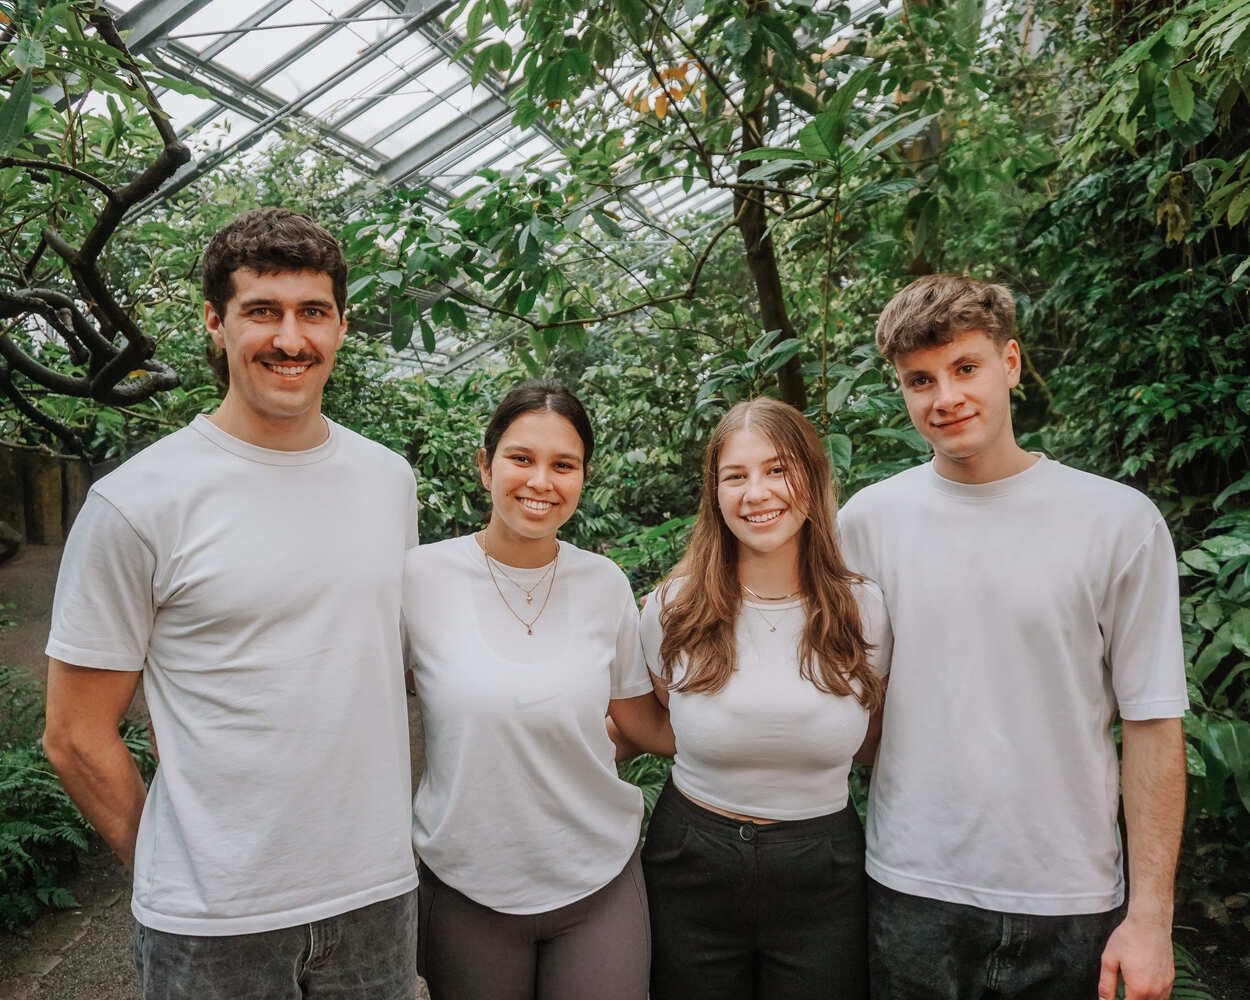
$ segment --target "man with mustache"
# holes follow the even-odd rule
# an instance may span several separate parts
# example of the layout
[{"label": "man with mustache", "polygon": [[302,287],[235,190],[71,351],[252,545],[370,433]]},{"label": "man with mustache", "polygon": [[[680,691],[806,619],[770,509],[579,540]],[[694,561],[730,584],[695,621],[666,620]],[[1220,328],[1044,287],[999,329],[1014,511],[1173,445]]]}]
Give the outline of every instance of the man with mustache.
[{"label": "man with mustache", "polygon": [[[409,754],[398,612],[405,548],[416,544],[415,484],[404,460],[321,415],[322,393],[345,334],[346,263],[335,239],[306,216],[275,208],[245,213],[212,238],[203,259],[204,319],[229,387],[218,409],[146,449],[94,485],[66,544],[52,615],[45,750],[66,789],[98,832],[134,873],[135,958],[145,1000],[327,997],[411,1000],[415,991],[415,870],[409,835]],[[148,790],[116,729],[142,675],[161,762]]]}]

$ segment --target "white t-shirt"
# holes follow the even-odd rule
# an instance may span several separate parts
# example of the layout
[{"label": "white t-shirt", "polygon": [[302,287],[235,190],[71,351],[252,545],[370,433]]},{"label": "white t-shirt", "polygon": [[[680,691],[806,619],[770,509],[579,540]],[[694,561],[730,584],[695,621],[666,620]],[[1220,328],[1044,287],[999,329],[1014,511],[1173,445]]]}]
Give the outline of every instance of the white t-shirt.
[{"label": "white t-shirt", "polygon": [[144,672],[144,689],[159,745],[160,765],[143,809],[136,850],[132,912],[143,925],[162,931],[209,936],[259,932],[322,919],[401,894],[417,884],[408,833],[409,755],[399,618],[405,545],[416,545],[416,506],[413,474],[401,457],[331,422],[327,441],[306,452],[271,451],[233,438],[203,416],[145,450],[94,485],[66,543],[54,604],[48,655],[82,667]]},{"label": "white t-shirt", "polygon": [[[677,744],[672,779],[678,789],[696,800],[736,814],[779,820],[806,819],[839,811],[847,804],[850,761],[864,740],[869,714],[854,697],[827,694],[799,675],[798,647],[807,620],[802,600],[780,604],[744,602],[736,624],[737,666],[724,687],[713,693],[688,693],[669,688],[669,712]],[[875,647],[869,651],[870,665],[880,675],[889,672],[892,640],[889,619],[878,587],[870,581],[854,585],[865,639]],[[641,623],[643,647],[650,670],[660,677],[664,587],[654,592],[643,607]],[[674,683],[681,681],[685,659],[674,672]]]},{"label": "white t-shirt", "polygon": [[[627,578],[611,560],[561,542],[549,601],[530,634],[505,608],[476,539],[470,535],[423,546],[408,553],[403,618],[425,726],[426,764],[414,801],[413,842],[422,860],[448,885],[495,911],[514,914],[544,913],[590,895],[619,874],[637,846],[643,807],[640,789],[619,779],[605,723],[609,700],[635,697],[652,691],[639,646],[636,607]],[[527,622],[537,614],[549,588],[538,580],[550,567],[526,570],[509,566],[494,572],[499,587]],[[531,606],[507,577],[535,588]]]},{"label": "white t-shirt", "polygon": [[1117,824],[1118,764],[1110,728],[1117,710],[1127,721],[1182,716],[1187,706],[1174,550],[1165,523],[1146,497],[1126,486],[1040,458],[1029,470],[993,483],[966,486],[939,477],[930,462],[859,492],[839,514],[842,546],[851,567],[880,582],[894,630],[894,651],[881,746],[871,783],[867,829],[867,870],[872,878],[896,891],[996,910],[1046,915],[1103,912],[1121,903],[1124,889]]}]

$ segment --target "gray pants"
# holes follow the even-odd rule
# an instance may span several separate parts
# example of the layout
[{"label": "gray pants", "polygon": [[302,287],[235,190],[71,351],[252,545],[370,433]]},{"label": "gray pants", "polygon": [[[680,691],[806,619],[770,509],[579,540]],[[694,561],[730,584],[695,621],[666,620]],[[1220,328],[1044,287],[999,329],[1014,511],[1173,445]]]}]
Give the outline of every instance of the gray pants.
[{"label": "gray pants", "polygon": [[409,1000],[416,995],[416,890],[314,923],[258,933],[210,937],[166,933],[135,923],[134,953],[143,1000]]},{"label": "gray pants", "polygon": [[646,1000],[651,941],[646,895],[639,858],[636,852],[619,876],[588,897],[552,911],[530,915],[503,914],[477,903],[440,881],[428,867],[420,865],[418,968],[428,983],[432,1000]]}]

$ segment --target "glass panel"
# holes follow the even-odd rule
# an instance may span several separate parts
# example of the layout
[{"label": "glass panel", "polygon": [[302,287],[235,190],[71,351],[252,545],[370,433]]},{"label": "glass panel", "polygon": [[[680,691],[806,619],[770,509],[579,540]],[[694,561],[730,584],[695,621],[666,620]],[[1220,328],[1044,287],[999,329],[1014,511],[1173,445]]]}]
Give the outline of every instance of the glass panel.
[{"label": "glass panel", "polygon": [[174,27],[168,35],[171,40],[179,41],[196,52],[201,52],[219,40],[222,36],[214,34],[205,35],[200,33],[236,27],[264,6],[264,0],[239,0],[229,4],[210,2],[198,12]]},{"label": "glass panel", "polygon": [[[309,50],[303,52],[289,65],[265,82],[265,86],[289,101],[295,100],[313,90],[319,84],[359,57],[362,51],[387,33],[387,29],[393,27],[393,22],[370,22],[351,27],[341,28]],[[369,7],[363,16],[368,17],[393,13],[384,3]],[[264,79],[265,73],[255,74],[254,79]],[[271,65],[281,60],[271,60]]]}]

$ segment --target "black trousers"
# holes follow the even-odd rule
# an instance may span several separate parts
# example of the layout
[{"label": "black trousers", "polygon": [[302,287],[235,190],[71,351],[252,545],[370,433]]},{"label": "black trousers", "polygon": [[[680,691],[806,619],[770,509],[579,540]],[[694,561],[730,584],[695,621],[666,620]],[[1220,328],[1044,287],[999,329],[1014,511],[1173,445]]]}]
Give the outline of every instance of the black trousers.
[{"label": "black trousers", "polygon": [[651,916],[652,940],[651,1000],[864,1000],[868,995],[866,897],[863,830],[853,807],[812,819],[762,824],[733,820],[699,807],[668,783],[658,799],[642,854]]}]

